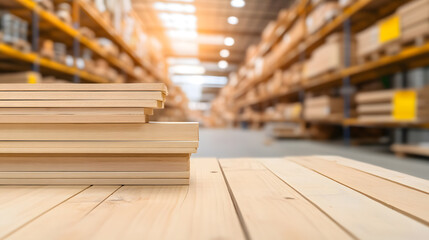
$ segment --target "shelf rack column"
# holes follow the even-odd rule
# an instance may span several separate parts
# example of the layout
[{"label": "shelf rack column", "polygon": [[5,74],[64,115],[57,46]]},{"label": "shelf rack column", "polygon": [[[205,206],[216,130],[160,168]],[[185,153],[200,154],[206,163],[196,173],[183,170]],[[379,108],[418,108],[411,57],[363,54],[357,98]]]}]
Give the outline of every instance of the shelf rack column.
[{"label": "shelf rack column", "polygon": [[[36,12],[38,11],[32,11],[32,23],[31,25],[32,31],[31,48],[32,52],[37,53],[39,50],[39,24],[40,18],[38,13]],[[39,72],[40,71],[39,58],[36,58],[34,62],[32,64],[32,71],[37,72]]]},{"label": "shelf rack column", "polygon": [[[344,61],[344,67],[348,69],[351,65],[351,22],[349,17],[343,22],[343,29]],[[350,76],[345,76],[342,80],[342,93],[344,101],[344,118],[346,119],[350,118],[351,103],[351,99],[352,89],[350,81]],[[350,145],[351,135],[350,126],[343,126],[343,135],[345,145]]]},{"label": "shelf rack column", "polygon": [[[77,30],[79,30],[80,26],[80,9],[77,0],[73,0],[72,5],[72,14],[73,28]],[[79,35],[73,38],[73,50],[74,64],[76,68],[78,68],[77,64],[77,60],[80,56],[80,42]],[[80,83],[80,76],[77,72],[73,77],[73,82],[76,83]]]}]

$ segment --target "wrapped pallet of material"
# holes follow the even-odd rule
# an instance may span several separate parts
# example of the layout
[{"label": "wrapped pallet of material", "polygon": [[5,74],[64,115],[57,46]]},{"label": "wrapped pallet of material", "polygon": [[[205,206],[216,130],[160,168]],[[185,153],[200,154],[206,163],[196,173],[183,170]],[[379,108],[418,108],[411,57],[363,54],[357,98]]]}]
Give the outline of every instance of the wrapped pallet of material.
[{"label": "wrapped pallet of material", "polygon": [[357,46],[356,55],[358,59],[364,60],[368,57],[372,57],[374,60],[382,56],[379,55],[390,55],[397,54],[400,50],[399,40],[401,39],[401,18],[399,14],[394,14],[381,20],[376,24],[368,28],[361,32],[356,35]]},{"label": "wrapped pallet of material", "polygon": [[423,44],[425,39],[429,34],[429,0],[420,0],[416,1],[413,1],[405,5],[398,10],[399,15],[401,20],[401,40],[406,43],[414,41],[418,44]]},{"label": "wrapped pallet of material", "polygon": [[[334,34],[329,37],[324,45],[321,46],[313,52],[313,54],[310,59],[306,62],[304,70],[304,79],[311,79],[323,74],[333,72],[340,70],[345,67],[344,60],[344,43],[342,34]],[[355,46],[354,41],[352,41],[351,52],[352,63],[354,62],[355,54]]]},{"label": "wrapped pallet of material", "polygon": [[281,113],[282,118],[286,120],[295,121],[299,120],[301,119],[302,111],[302,104],[300,103],[289,103],[287,104],[277,104],[276,106],[276,110]]},{"label": "wrapped pallet of material", "polygon": [[305,25],[303,20],[298,20],[287,33],[285,33],[282,39],[278,45],[268,54],[267,54],[265,62],[266,68],[271,68],[269,67],[277,66],[280,61],[287,53],[289,51],[294,47],[302,40],[305,35]]},{"label": "wrapped pallet of material", "polygon": [[361,32],[356,35],[356,54],[357,58],[363,58],[376,51],[379,49],[380,45],[378,37],[379,37],[379,29],[377,25],[374,25],[370,27]]},{"label": "wrapped pallet of material", "polygon": [[278,69],[279,70],[276,70],[273,77],[268,81],[267,86],[267,91],[270,95],[279,93],[284,88],[286,84],[283,84],[283,74],[282,70]]},{"label": "wrapped pallet of material", "polygon": [[428,108],[429,100],[429,86],[421,89],[390,90],[375,91],[358,93],[356,96],[358,120],[364,122],[425,122],[429,121],[429,112]]},{"label": "wrapped pallet of material", "polygon": [[329,22],[335,18],[340,12],[340,7],[337,1],[326,1],[317,6],[315,10],[313,10],[311,14],[306,18],[307,34],[311,35],[312,34],[313,34],[319,30]]},{"label": "wrapped pallet of material", "polygon": [[31,83],[29,84],[39,83],[42,81],[42,77],[39,72],[28,71],[26,72],[6,73],[4,73],[0,74],[0,84],[3,83]]},{"label": "wrapped pallet of material", "polygon": [[304,108],[304,118],[307,120],[315,120],[330,121],[341,120],[343,116],[344,103],[342,98],[333,97],[327,96],[319,96],[321,97],[309,98],[305,99]]}]

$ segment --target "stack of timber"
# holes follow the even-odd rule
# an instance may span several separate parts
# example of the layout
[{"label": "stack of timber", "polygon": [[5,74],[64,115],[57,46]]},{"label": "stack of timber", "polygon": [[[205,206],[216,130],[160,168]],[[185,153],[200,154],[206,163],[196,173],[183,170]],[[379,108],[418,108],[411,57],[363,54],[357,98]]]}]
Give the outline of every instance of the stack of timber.
[{"label": "stack of timber", "polygon": [[398,10],[399,15],[401,20],[401,38],[403,43],[413,42],[417,45],[421,45],[425,43],[427,38],[429,37],[429,0],[419,0],[417,1],[413,1],[405,5]]},{"label": "stack of timber", "polygon": [[164,84],[0,84],[0,184],[111,184],[115,185],[170,184],[189,184],[189,162],[191,153],[195,153],[198,146],[198,123],[172,123],[148,122],[148,117],[153,114],[153,110],[163,108],[167,90]]},{"label": "stack of timber", "polygon": [[301,123],[283,122],[281,123],[273,123],[267,124],[266,129],[268,133],[269,136],[276,138],[304,138],[308,136],[307,130],[305,124],[306,123]]},{"label": "stack of timber", "polygon": [[311,121],[335,121],[343,119],[343,99],[341,98],[331,97],[326,95],[324,96],[309,98],[305,99],[304,108],[304,119]]},{"label": "stack of timber", "polygon": [[429,102],[429,96],[428,92],[429,88],[427,87],[420,89],[396,90],[387,90],[367,92],[358,93],[356,96],[358,120],[362,122],[397,122],[418,123],[427,122],[429,119],[429,112],[427,106]]}]

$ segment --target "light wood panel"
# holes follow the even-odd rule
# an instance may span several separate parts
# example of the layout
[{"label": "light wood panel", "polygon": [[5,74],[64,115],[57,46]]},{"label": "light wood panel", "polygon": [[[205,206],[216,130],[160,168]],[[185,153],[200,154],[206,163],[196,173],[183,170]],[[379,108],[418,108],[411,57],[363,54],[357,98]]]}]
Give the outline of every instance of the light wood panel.
[{"label": "light wood panel", "polygon": [[111,84],[85,84],[79,83],[81,84],[0,84],[0,91],[160,91],[165,92],[167,91],[165,83],[143,83]]},{"label": "light wood panel", "polygon": [[216,159],[192,159],[191,181],[189,186],[139,187],[124,186],[115,193],[62,236],[71,239],[181,239],[185,240],[192,239],[245,239],[240,224]]},{"label": "light wood panel", "polygon": [[39,123],[43,124],[48,123],[61,123],[93,123],[97,124],[108,123],[145,123],[149,122],[149,116],[143,115],[102,115],[104,116],[96,115],[35,115],[0,115],[0,124],[21,123],[25,124],[30,122],[31,124]]},{"label": "light wood panel", "polygon": [[102,148],[106,150],[110,148],[194,148],[198,147],[199,143],[198,141],[153,141],[147,140],[149,141],[62,141],[0,141],[0,148],[65,148],[66,145],[69,148]]},{"label": "light wood panel", "polygon": [[30,153],[28,154],[11,154],[0,157],[0,171],[5,172],[36,172],[34,171],[51,172],[65,171],[74,172],[94,172],[98,171],[117,172],[125,172],[132,171],[155,172],[180,171],[189,171],[189,154],[177,154],[172,155],[160,154],[149,154],[145,155],[135,154],[90,154],[92,155],[84,154],[38,154]]},{"label": "light wood panel", "polygon": [[95,148],[88,148],[84,147],[80,148],[75,148],[64,146],[63,147],[53,148],[29,148],[31,147],[23,148],[0,148],[0,158],[2,154],[85,154],[136,154],[187,154],[194,153],[198,150],[192,146],[192,148],[180,147],[157,147],[140,148],[134,147],[129,147]]},{"label": "light wood panel", "polygon": [[38,239],[42,240],[49,239],[58,239],[61,232],[64,232],[72,226],[76,224],[89,213],[92,211],[115,191],[120,187],[118,186],[91,186],[91,187],[78,194],[78,195],[66,201],[62,204],[37,218],[33,221],[19,229],[20,230],[10,235],[7,239]]},{"label": "light wood panel", "polygon": [[76,101],[72,101],[63,100],[59,101],[0,101],[0,108],[41,108],[39,107],[46,108],[92,108],[90,107],[99,108],[150,108],[159,109],[164,107],[164,103],[162,101],[152,100],[94,100]]},{"label": "light wood panel", "polygon": [[283,239],[287,238],[294,239],[352,239],[352,237],[339,226],[292,188],[283,182],[255,159],[220,159],[220,163],[233,196],[249,233],[251,239]]},{"label": "light wood panel", "polygon": [[163,178],[168,179],[172,179],[189,178],[189,172],[63,172],[36,172],[32,171],[30,172],[0,172],[0,179],[14,179],[21,178],[30,180],[33,179],[158,179]]},{"label": "light wood panel", "polygon": [[292,161],[300,161],[299,157],[292,158],[267,160],[263,163],[279,177],[303,195],[310,201],[355,236],[360,239],[423,239],[429,235],[429,228],[423,224],[411,218],[367,197],[364,195],[298,164]]},{"label": "light wood panel", "polygon": [[421,192],[393,182],[388,180],[382,179],[378,177],[358,171],[354,169],[315,157],[301,157],[300,159],[294,161],[297,163],[321,174],[348,187],[368,196],[387,206],[395,209],[418,220],[427,225],[429,225],[429,194]]},{"label": "light wood panel", "polygon": [[141,92],[136,91],[134,92],[120,92],[116,91],[110,92],[71,92],[67,91],[57,92],[35,92],[31,91],[27,92],[15,92],[11,91],[5,92],[0,91],[0,100],[41,100],[45,101],[50,100],[50,101],[59,100],[92,100],[90,99],[99,100],[152,100],[165,101],[165,94],[161,92],[149,92],[151,91]]},{"label": "light wood panel", "polygon": [[14,186],[16,187],[8,186],[0,186],[0,238],[3,238],[41,215],[87,188],[89,186],[76,186],[48,187]]},{"label": "light wood panel", "polygon": [[366,163],[345,158],[341,157],[333,156],[319,156],[317,157],[322,158],[328,161],[332,161],[342,165],[347,166],[366,173],[374,175],[387,180],[392,181],[417,190],[422,191],[429,194],[429,181],[406,174],[391,170],[380,167]]},{"label": "light wood panel", "polygon": [[0,140],[25,140],[29,141],[38,140],[53,140],[51,141],[72,140],[80,141],[85,140],[99,140],[103,141],[110,140],[147,140],[186,141],[198,141],[198,123],[158,123],[140,124],[0,124]]},{"label": "light wood panel", "polygon": [[128,178],[124,179],[118,178],[110,178],[106,179],[96,178],[91,178],[87,179],[81,178],[72,178],[68,179],[62,178],[55,178],[43,179],[40,178],[36,179],[0,179],[0,185],[63,185],[164,185],[185,185],[189,184],[189,179],[183,179],[185,178],[177,179],[132,179]]},{"label": "light wood panel", "polygon": [[89,107],[85,108],[86,107],[78,108],[44,108],[0,108],[0,114],[5,115],[10,115],[8,114],[17,115],[74,115],[78,114],[89,115],[148,115],[153,115],[154,110],[150,108],[93,108]]}]

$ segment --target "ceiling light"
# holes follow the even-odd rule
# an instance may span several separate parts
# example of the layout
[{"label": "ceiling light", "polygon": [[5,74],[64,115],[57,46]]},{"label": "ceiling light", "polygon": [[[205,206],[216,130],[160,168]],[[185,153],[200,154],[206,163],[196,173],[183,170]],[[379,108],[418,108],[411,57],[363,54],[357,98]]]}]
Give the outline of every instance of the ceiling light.
[{"label": "ceiling light", "polygon": [[229,16],[227,20],[229,24],[234,25],[238,24],[239,21],[237,17],[233,16]]},{"label": "ceiling light", "polygon": [[226,58],[230,56],[230,51],[226,49],[224,49],[220,51],[220,56],[224,58]]},{"label": "ceiling light", "polygon": [[224,44],[227,46],[232,46],[236,43],[235,42],[234,38],[230,37],[226,37],[224,40]]},{"label": "ceiling light", "polygon": [[169,68],[170,73],[175,74],[182,74],[199,75],[204,74],[206,71],[204,67],[203,66],[189,65],[177,65]]},{"label": "ceiling light", "polygon": [[245,1],[243,0],[231,0],[231,6],[237,8],[241,8],[245,6]]},{"label": "ceiling light", "polygon": [[155,2],[153,5],[153,7],[157,10],[163,11],[178,12],[190,13],[194,13],[196,9],[194,5],[190,4],[174,3]]},{"label": "ceiling light", "polygon": [[221,69],[226,69],[228,66],[228,62],[224,60],[222,60],[218,62],[218,67]]}]

